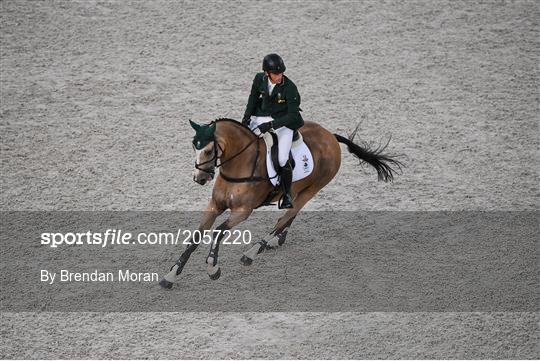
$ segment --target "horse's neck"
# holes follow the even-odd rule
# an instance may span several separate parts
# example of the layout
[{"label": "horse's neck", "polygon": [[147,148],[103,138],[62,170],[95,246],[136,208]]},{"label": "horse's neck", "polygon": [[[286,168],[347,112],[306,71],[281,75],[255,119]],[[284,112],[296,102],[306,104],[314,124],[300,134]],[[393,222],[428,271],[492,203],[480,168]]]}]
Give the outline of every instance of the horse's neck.
[{"label": "horse's neck", "polygon": [[251,142],[253,141],[255,136],[248,130],[240,125],[236,125],[231,122],[225,122],[221,123],[218,123],[216,130],[216,137],[222,148],[225,156],[232,156],[236,154],[244,148]]},{"label": "horse's neck", "polygon": [[221,162],[226,161],[225,168],[242,168],[245,166],[251,166],[253,152],[245,148],[252,146],[255,147],[257,141],[256,136],[247,129],[239,125],[236,125],[231,122],[220,122],[217,126],[215,135],[223,152],[220,157]]}]

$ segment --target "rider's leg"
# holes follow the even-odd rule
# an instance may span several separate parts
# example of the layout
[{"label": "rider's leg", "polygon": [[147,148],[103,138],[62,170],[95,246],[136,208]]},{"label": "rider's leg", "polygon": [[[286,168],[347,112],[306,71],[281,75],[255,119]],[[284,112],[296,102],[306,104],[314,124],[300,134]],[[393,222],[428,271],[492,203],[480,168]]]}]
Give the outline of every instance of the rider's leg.
[{"label": "rider's leg", "polygon": [[283,186],[284,195],[281,204],[281,208],[293,208],[291,192],[292,176],[292,166],[289,161],[289,155],[292,143],[293,134],[293,130],[286,127],[281,127],[275,131],[278,137],[278,157],[280,168],[279,172],[282,186]]}]

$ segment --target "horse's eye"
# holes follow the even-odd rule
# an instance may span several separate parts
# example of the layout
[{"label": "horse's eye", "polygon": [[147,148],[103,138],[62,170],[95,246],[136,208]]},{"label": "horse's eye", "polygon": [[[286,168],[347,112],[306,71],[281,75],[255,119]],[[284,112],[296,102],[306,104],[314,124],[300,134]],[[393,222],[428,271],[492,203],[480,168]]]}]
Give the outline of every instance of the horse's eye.
[{"label": "horse's eye", "polygon": [[205,152],[205,155],[210,155],[211,153],[211,151],[209,150],[205,150],[204,154]]}]

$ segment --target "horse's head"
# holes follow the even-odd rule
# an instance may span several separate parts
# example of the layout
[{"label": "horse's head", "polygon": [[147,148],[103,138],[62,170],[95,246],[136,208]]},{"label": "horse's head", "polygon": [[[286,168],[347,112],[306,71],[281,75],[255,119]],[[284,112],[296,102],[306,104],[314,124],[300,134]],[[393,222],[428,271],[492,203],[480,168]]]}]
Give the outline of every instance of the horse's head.
[{"label": "horse's head", "polygon": [[217,144],[214,137],[216,126],[215,122],[205,125],[200,125],[190,120],[190,124],[196,133],[192,142],[196,155],[195,168],[193,178],[194,181],[202,185],[203,185],[212,180],[215,173],[215,167],[217,163],[218,153]]}]

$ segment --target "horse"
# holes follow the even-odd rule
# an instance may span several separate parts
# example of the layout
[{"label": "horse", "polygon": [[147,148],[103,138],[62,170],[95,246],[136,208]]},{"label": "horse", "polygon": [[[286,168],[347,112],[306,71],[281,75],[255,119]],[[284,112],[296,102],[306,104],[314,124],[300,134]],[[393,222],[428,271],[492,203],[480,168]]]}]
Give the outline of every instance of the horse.
[{"label": "horse", "polygon": [[[211,229],[217,217],[229,209],[230,216],[214,230],[218,235],[210,244],[209,254],[206,258],[207,270],[210,279],[215,280],[222,276],[218,260],[220,243],[226,231],[231,229],[247,219],[256,208],[279,199],[282,194],[280,189],[273,186],[267,174],[265,141],[240,122],[226,118],[219,118],[209,124],[200,125],[190,120],[190,124],[196,132],[193,142],[196,158],[193,180],[202,185],[216,178],[212,194],[199,225],[199,232],[195,232],[184,251],[170,269],[169,273],[159,282],[161,286],[168,289],[172,287],[192,254],[201,242],[201,234]],[[299,130],[313,157],[313,171],[307,177],[293,183],[291,189],[294,207],[285,211],[270,232],[271,239],[258,241],[242,256],[241,263],[247,266],[251,265],[256,256],[265,250],[281,246],[285,241],[288,230],[299,211],[323,188],[334,178],[341,165],[341,149],[339,143],[345,144],[351,154],[374,167],[377,171],[379,180],[387,182],[392,181],[397,170],[401,171],[402,163],[382,153],[388,144],[373,150],[359,145],[353,142],[358,126],[349,138],[330,132],[315,122],[307,121]],[[220,169],[216,177],[216,168]]]}]

